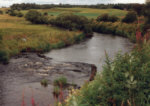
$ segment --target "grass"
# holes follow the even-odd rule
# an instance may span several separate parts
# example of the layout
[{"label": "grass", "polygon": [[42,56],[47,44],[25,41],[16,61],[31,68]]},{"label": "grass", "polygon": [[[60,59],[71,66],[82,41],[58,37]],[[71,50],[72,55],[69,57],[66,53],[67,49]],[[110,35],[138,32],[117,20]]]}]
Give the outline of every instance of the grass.
[{"label": "grass", "polygon": [[[54,8],[50,9],[39,9],[37,10],[43,13],[46,12],[50,15],[53,15],[55,17],[62,13],[72,13],[76,15],[85,16],[88,18],[96,18],[100,15],[106,13],[108,13],[110,15],[115,15],[119,17],[122,17],[126,15],[127,11],[123,10],[113,9],[99,9],[85,8]],[[25,14],[26,12],[27,14],[27,10],[26,10],[21,11]]]},{"label": "grass", "polygon": [[75,43],[75,42],[74,38],[78,37],[81,33],[81,32],[70,31],[53,27],[46,25],[34,25],[29,22],[28,22],[23,18],[14,17],[7,15],[0,15],[0,33],[2,33],[3,37],[3,41],[1,46],[0,48],[5,50],[11,56],[15,55],[21,52],[22,51],[31,51],[43,52],[48,51],[51,49],[68,45]]}]

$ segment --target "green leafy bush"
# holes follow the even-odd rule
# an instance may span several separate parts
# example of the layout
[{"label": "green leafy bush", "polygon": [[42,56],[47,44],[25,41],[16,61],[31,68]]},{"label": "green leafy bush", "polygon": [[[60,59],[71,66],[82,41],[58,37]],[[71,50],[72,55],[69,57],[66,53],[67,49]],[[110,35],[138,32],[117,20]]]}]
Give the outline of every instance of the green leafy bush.
[{"label": "green leafy bush", "polygon": [[35,24],[47,24],[48,22],[48,18],[47,17],[43,15],[39,12],[35,10],[32,10],[28,11],[28,12],[25,16],[26,20],[31,22]]},{"label": "green leafy bush", "polygon": [[109,17],[109,15],[107,14],[102,14],[101,16],[97,17],[97,21],[100,21],[98,22],[103,21],[105,22],[108,21]]},{"label": "green leafy bush", "polygon": [[60,77],[54,80],[54,86],[63,86],[63,87],[67,85],[67,78],[62,76],[63,77]]},{"label": "green leafy bush", "polygon": [[41,81],[41,85],[43,85],[45,87],[49,86],[48,85],[48,80],[44,79],[42,80]]},{"label": "green leafy bush", "polygon": [[23,17],[23,13],[19,12],[17,14],[18,17]]},{"label": "green leafy bush", "polygon": [[118,17],[114,15],[110,16],[107,14],[103,14],[99,16],[98,15],[97,20],[98,22],[102,21],[107,22],[114,22],[118,21],[119,18]]},{"label": "green leafy bush", "polygon": [[137,21],[137,16],[136,12],[132,11],[128,12],[124,18],[123,17],[122,22],[128,23],[132,23],[136,21]]},{"label": "green leafy bush", "polygon": [[113,61],[108,58],[108,56],[107,55],[106,61],[106,65],[104,65],[102,73],[97,75],[94,81],[91,82],[84,85],[81,89],[74,92],[72,96],[70,96],[67,100],[66,106],[70,106],[71,104],[75,103],[79,106],[110,106],[114,105],[119,106],[149,106],[150,104],[150,54],[149,56],[150,49],[149,44],[138,48],[129,54],[122,55],[120,54],[116,55],[115,59]]},{"label": "green leafy bush", "polygon": [[0,10],[0,14],[3,14],[3,12],[4,11]]},{"label": "green leafy bush", "polygon": [[136,33],[136,28],[137,28],[136,24],[130,24],[118,22],[113,22],[115,23],[109,22],[93,22],[92,25],[93,31],[96,32],[102,33],[109,34],[117,35],[129,38],[132,42],[135,42],[136,40],[136,35],[135,37]]},{"label": "green leafy bush", "polygon": [[0,50],[0,63],[2,63],[7,64],[9,60],[9,56],[7,52],[4,50]]},{"label": "green leafy bush", "polygon": [[11,10],[7,12],[9,13],[8,14],[11,16],[17,16],[17,11],[15,10]]},{"label": "green leafy bush", "polygon": [[[54,25],[55,26],[71,30],[81,30],[86,32],[87,33],[92,33],[91,27],[90,27],[88,19],[86,17],[82,16],[75,15],[70,13],[63,13],[65,14],[60,14],[56,19],[52,19],[50,20],[50,24]],[[87,30],[88,28],[88,32]]]}]

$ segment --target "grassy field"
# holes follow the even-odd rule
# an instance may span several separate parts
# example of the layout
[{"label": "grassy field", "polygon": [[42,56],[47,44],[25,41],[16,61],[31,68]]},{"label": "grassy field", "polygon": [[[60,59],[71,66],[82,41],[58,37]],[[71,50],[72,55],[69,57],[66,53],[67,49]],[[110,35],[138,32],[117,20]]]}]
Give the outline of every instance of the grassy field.
[{"label": "grassy field", "polygon": [[[4,36],[3,37],[3,41],[1,45],[0,46],[0,50],[2,50],[6,52],[9,56],[12,56],[17,54],[23,51],[36,52],[45,52],[51,50],[49,49],[64,47],[64,46],[73,44],[79,41],[84,38],[84,35],[79,31],[70,31],[53,27],[49,25],[36,25],[32,24],[24,19],[25,18],[20,18],[7,15],[8,14],[2,14],[4,15],[0,15],[0,35]],[[53,8],[51,9],[36,9],[39,11],[43,13],[46,12],[48,13],[50,18],[54,18],[58,15],[62,13],[71,13],[82,16],[85,16],[89,18],[95,18],[101,14],[106,13],[107,13],[111,15],[115,15],[119,17],[123,17],[128,12],[123,10],[109,9],[99,9],[79,8]],[[29,11],[27,10],[22,10],[21,12],[24,14],[25,14]],[[10,8],[1,8],[0,10],[6,11]]]},{"label": "grassy field", "polygon": [[[54,17],[62,13],[72,13],[76,15],[85,16],[89,18],[96,18],[100,15],[106,13],[108,13],[110,15],[115,15],[119,17],[122,17],[126,15],[127,11],[123,10],[113,9],[98,9],[84,8],[54,8],[50,9],[39,9],[38,11],[42,12],[42,13],[46,12],[50,15],[54,16]],[[24,14],[28,11],[26,10],[25,10],[21,12],[25,13]]]},{"label": "grassy field", "polygon": [[2,43],[0,48],[5,50],[10,56],[13,55],[17,54],[21,51],[23,50],[36,51],[47,51],[52,48],[58,48],[63,46],[72,44],[76,42],[75,39],[77,37],[81,34],[81,32],[77,32],[71,31],[66,30],[53,27],[46,25],[34,25],[28,22],[23,18],[14,17],[7,15],[0,15],[0,31],[3,36],[3,43]]}]

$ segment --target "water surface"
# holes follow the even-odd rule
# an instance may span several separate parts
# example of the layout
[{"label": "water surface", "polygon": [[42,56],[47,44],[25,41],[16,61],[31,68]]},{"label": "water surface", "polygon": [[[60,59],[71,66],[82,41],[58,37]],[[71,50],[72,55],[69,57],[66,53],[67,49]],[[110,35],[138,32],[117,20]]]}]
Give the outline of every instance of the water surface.
[{"label": "water surface", "polygon": [[94,36],[86,41],[79,44],[74,45],[66,48],[56,50],[52,50],[52,51],[46,54],[46,56],[50,57],[57,61],[75,62],[82,62],[94,64],[97,66],[99,71],[102,69],[102,65],[104,64],[105,56],[105,51],[109,56],[109,57],[113,58],[115,54],[119,52],[124,53],[129,52],[132,48],[133,44],[127,39],[122,37],[115,36],[103,34],[94,33]]},{"label": "water surface", "polygon": [[[92,38],[78,44],[65,48],[57,50],[53,50],[45,55],[54,59],[52,60],[44,59],[39,57],[35,54],[26,55],[21,57],[13,58],[10,60],[10,64],[6,65],[0,65],[0,106],[21,106],[24,101],[26,105],[27,106],[31,106],[31,101],[33,96],[36,102],[39,106],[48,106],[49,104],[53,105],[54,103],[54,99],[52,94],[53,88],[52,84],[53,84],[52,78],[57,76],[57,74],[53,75],[56,71],[61,70],[62,73],[58,73],[61,74],[65,72],[63,71],[73,70],[75,66],[76,67],[80,67],[87,72],[88,69],[83,69],[89,67],[85,66],[81,67],[80,65],[73,65],[69,63],[63,63],[66,62],[81,62],[95,64],[98,68],[98,70],[102,70],[102,64],[104,64],[105,56],[105,51],[107,52],[110,57],[115,57],[114,56],[117,52],[121,50],[123,54],[130,51],[132,47],[132,43],[130,43],[128,39],[116,36],[101,34],[94,33],[94,35]],[[66,73],[67,77],[74,78],[76,82],[78,78],[78,77],[82,76],[85,76],[80,73],[76,74],[75,72],[70,71],[70,73]],[[44,78],[48,79],[49,83],[49,87],[45,88],[40,85],[40,81]],[[56,62],[61,63],[61,65],[57,65]],[[55,64],[52,65],[53,60]],[[73,77],[69,75],[74,75]],[[79,79],[84,78],[82,77]]]}]

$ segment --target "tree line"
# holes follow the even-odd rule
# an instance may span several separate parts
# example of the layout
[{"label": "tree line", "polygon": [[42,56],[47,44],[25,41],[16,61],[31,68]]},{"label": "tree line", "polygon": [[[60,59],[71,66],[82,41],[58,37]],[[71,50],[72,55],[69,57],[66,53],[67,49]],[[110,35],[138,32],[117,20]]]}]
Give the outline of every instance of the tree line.
[{"label": "tree line", "polygon": [[15,4],[11,5],[11,9],[16,10],[21,10],[36,9],[48,9],[57,7],[66,8],[80,7],[85,8],[90,8],[105,9],[111,8],[115,9],[119,9],[124,10],[124,9],[129,10],[139,7],[137,8],[141,7],[142,9],[144,6],[144,4],[136,4],[138,3],[130,4],[104,4],[88,5],[79,5],[63,4],[43,4],[43,5],[32,3],[22,3],[20,4]]}]

